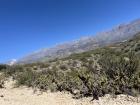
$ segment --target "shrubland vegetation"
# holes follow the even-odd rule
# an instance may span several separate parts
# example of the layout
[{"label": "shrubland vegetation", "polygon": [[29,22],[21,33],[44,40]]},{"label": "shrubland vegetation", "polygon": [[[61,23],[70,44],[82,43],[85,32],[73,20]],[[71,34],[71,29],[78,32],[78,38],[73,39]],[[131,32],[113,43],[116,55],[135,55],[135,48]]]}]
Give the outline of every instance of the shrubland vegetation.
[{"label": "shrubland vegetation", "polygon": [[137,37],[136,39],[138,40],[133,40],[122,43],[116,44],[113,46],[109,46],[91,51],[79,54],[74,54],[66,58],[53,60],[53,61],[42,63],[37,63],[21,65],[17,65],[11,66],[2,65],[0,66],[0,70],[6,77],[11,76],[14,78],[13,79],[17,80],[17,86],[25,85],[31,87],[35,89],[41,89],[39,90],[44,91],[51,90],[52,92],[61,91],[67,91],[73,94],[74,98],[79,98],[84,97],[93,96],[93,99],[97,99],[102,96],[106,94],[111,94],[114,96],[120,94],[125,94],[133,96],[136,96],[140,94],[140,69],[139,64],[140,66],[139,45],[139,41]]},{"label": "shrubland vegetation", "polygon": [[12,78],[16,80],[17,80],[17,84],[18,86],[23,85],[30,86],[28,87],[33,87],[34,89],[38,88],[42,91],[44,91],[51,90],[52,92],[61,91],[68,91],[74,95],[76,99],[77,98],[88,96],[92,96],[96,99],[98,99],[98,97],[103,96],[106,94],[111,94],[115,95],[120,94],[126,94],[130,95],[135,96],[140,93],[140,75],[139,64],[139,60],[135,55],[134,53],[130,53],[126,54],[125,55],[116,53],[112,51],[107,50],[106,52],[99,55],[92,55],[84,60],[83,59],[79,60],[67,59],[69,60],[59,60],[54,62],[48,63],[42,65],[38,64],[22,65],[18,65],[10,67],[7,67],[4,71],[5,75],[14,77]]}]

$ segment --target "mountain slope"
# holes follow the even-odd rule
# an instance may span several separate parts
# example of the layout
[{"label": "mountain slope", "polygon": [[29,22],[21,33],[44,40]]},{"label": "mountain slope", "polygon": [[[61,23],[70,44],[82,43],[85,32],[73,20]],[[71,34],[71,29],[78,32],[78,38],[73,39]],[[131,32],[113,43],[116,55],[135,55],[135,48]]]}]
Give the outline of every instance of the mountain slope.
[{"label": "mountain slope", "polygon": [[20,65],[15,65],[6,67],[3,71],[6,74],[12,76],[17,80],[17,85],[25,85],[31,87],[40,89],[41,91],[45,91],[50,90],[53,92],[62,91],[69,92],[73,94],[73,98],[77,98],[76,99],[84,97],[93,96],[93,99],[97,99],[98,101],[99,97],[102,97],[106,95],[106,94],[110,94],[114,96],[122,94],[129,95],[134,97],[139,96],[140,92],[140,37],[140,33],[137,33],[134,37],[126,41],[120,42],[118,42],[114,44],[110,44],[104,47],[95,49],[95,50],[85,52],[76,54],[72,54],[71,56],[65,58],[59,59],[57,59],[43,63],[36,63]]},{"label": "mountain slope", "polygon": [[138,19],[126,24],[122,24],[108,31],[99,33],[94,36],[89,37],[80,39],[72,42],[66,43],[59,45],[56,46],[52,48],[46,49],[41,50],[31,54],[18,60],[17,62],[20,63],[31,63],[40,61],[44,61],[56,58],[60,58],[68,56],[74,53],[78,53],[87,51],[110,44],[127,40],[133,37],[136,33],[140,32],[140,19]]},{"label": "mountain slope", "polygon": [[13,59],[5,63],[8,65],[12,65],[16,64],[17,60],[15,59]]}]

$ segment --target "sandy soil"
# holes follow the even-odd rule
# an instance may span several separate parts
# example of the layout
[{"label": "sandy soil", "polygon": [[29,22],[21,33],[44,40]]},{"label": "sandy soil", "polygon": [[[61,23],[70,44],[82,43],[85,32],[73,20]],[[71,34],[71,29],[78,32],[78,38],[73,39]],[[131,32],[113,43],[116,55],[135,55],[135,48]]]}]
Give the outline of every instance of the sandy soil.
[{"label": "sandy soil", "polygon": [[13,81],[9,80],[11,81],[7,81],[5,87],[7,88],[3,89],[0,89],[0,105],[140,105],[140,98],[126,97],[128,96],[122,95],[119,96],[115,99],[112,98],[108,95],[106,95],[106,96],[99,99],[99,101],[92,101],[94,102],[89,101],[93,98],[85,98],[77,100],[73,99],[71,95],[67,93],[58,92],[56,93],[49,93],[51,92],[44,93],[40,95],[39,93],[34,94],[32,89],[31,88],[23,87],[17,88],[13,88]]}]

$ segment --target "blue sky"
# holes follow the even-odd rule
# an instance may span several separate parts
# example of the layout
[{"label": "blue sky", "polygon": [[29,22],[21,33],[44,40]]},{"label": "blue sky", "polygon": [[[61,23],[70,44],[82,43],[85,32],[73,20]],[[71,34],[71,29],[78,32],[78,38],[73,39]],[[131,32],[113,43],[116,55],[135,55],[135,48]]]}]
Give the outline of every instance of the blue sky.
[{"label": "blue sky", "polygon": [[77,39],[84,36],[93,35],[97,32],[112,28],[112,27],[122,23],[130,21],[134,19],[140,18],[140,0],[0,0],[0,47],[1,45],[0,52],[0,62],[4,62],[8,60],[16,58],[20,58],[34,51],[44,48],[50,47],[60,43],[72,40]]}]

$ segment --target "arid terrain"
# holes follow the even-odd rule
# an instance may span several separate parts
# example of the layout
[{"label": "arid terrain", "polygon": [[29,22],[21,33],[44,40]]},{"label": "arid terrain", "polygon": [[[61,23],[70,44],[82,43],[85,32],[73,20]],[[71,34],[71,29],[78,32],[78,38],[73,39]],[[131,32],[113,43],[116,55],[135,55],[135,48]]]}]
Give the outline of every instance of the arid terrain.
[{"label": "arid terrain", "polygon": [[1,44],[0,53],[0,105],[140,105],[140,5],[140,0],[63,0],[0,0],[0,46]]},{"label": "arid terrain", "polygon": [[[7,65],[0,65],[0,71],[1,75],[0,76],[0,105],[140,105],[140,65],[140,60],[139,62],[140,56],[140,32],[135,37],[130,40],[110,45],[103,48],[97,49],[92,51],[84,52],[86,53],[75,54],[63,59],[57,59],[53,61],[41,63],[26,64],[22,65],[15,65],[11,66]],[[94,99],[100,99],[91,101],[94,98]],[[79,99],[73,99],[77,97]],[[36,88],[38,90],[35,92]]]},{"label": "arid terrain", "polygon": [[4,89],[0,89],[0,105],[140,105],[140,98],[135,98],[128,96],[130,97],[128,97],[124,95],[120,95],[116,97],[118,98],[112,98],[108,95],[99,99],[99,101],[94,100],[94,101],[91,102],[91,99],[93,98],[84,98],[76,100],[71,97],[73,96],[67,93],[61,92],[52,93],[48,92],[40,94],[40,92],[34,93],[32,89],[26,87],[14,88],[13,84],[15,83],[11,80],[8,80],[5,85],[5,87]]}]

